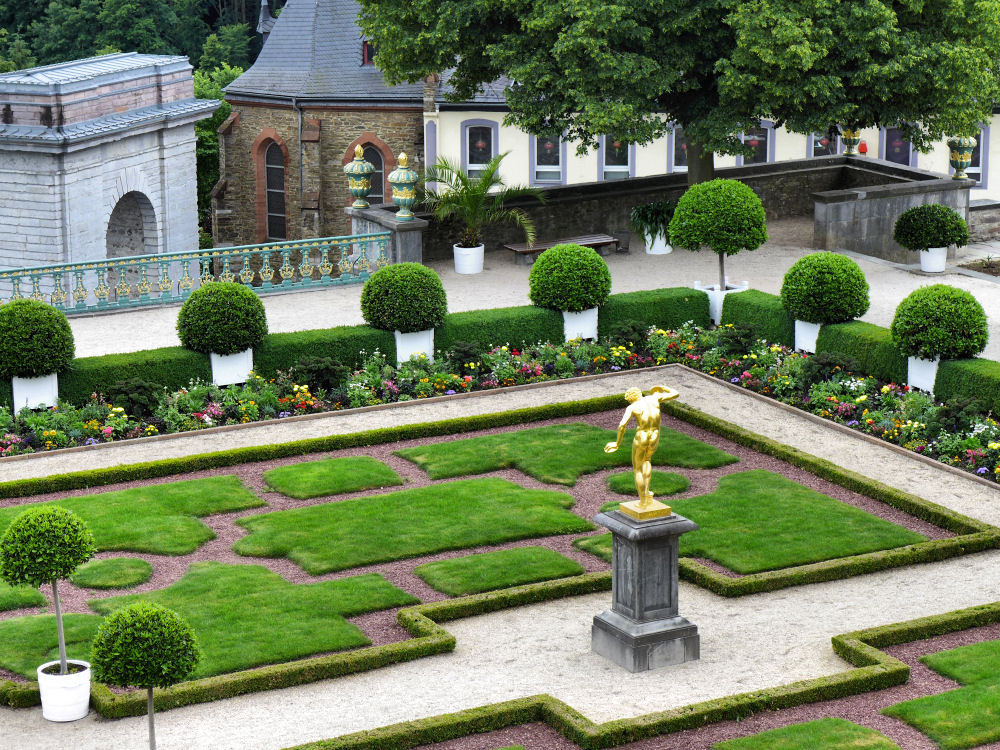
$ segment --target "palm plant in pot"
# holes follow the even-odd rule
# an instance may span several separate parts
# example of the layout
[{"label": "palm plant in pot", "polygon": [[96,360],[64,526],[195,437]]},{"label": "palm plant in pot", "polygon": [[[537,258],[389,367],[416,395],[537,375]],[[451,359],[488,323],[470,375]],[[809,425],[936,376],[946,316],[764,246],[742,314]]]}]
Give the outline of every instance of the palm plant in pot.
[{"label": "palm plant in pot", "polygon": [[945,271],[948,247],[953,244],[960,247],[969,243],[969,234],[966,222],[956,211],[943,205],[932,203],[914,207],[907,210],[898,218],[894,226],[894,240],[908,250],[919,251],[921,270],[925,272],[937,273]]},{"label": "palm plant in pot", "polygon": [[666,254],[672,251],[669,241],[669,225],[676,207],[676,203],[668,200],[661,200],[635,206],[630,210],[630,222],[633,230],[643,237],[647,254]]},{"label": "palm plant in pot", "polygon": [[460,241],[453,246],[456,273],[471,274],[482,272],[484,249],[482,234],[483,227],[489,224],[511,223],[522,229],[529,244],[534,243],[535,231],[533,222],[523,210],[505,206],[512,200],[529,197],[544,201],[542,190],[526,186],[507,186],[500,175],[500,165],[507,152],[492,158],[481,170],[478,177],[470,177],[460,167],[442,156],[425,172],[425,185],[437,183],[440,187],[426,190],[424,203],[440,221],[454,217],[463,225]]}]

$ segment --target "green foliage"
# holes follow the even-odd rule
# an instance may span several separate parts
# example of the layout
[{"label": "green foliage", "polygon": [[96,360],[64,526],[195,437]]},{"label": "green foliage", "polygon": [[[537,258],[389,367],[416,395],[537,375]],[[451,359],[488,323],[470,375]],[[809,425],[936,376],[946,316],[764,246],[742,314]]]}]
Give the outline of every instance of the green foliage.
[{"label": "green foliage", "polygon": [[[650,489],[655,496],[659,497],[674,494],[685,491],[690,485],[690,481],[682,475],[671,472],[652,471],[651,476]],[[607,479],[607,485],[610,490],[619,494],[636,495],[636,489],[634,473],[630,471],[610,475]]]},{"label": "green foliage", "polygon": [[219,54],[224,58],[216,62],[212,61],[207,39],[206,48],[199,65],[199,69],[194,72],[194,96],[199,99],[213,99],[221,102],[219,107],[211,117],[195,122],[198,201],[199,222],[203,230],[210,228],[211,213],[211,192],[220,178],[219,165],[219,138],[218,129],[231,113],[231,105],[224,100],[223,88],[240,76],[244,70],[242,66],[230,67],[224,53]]},{"label": "green foliage", "polygon": [[442,350],[449,350],[459,341],[475,342],[482,350],[495,345],[509,344],[514,347],[522,348],[538,341],[561,341],[563,336],[563,319],[557,312],[532,306],[520,306],[448,314],[444,322],[435,332],[436,345]]},{"label": "green foliage", "polygon": [[31,299],[17,299],[0,306],[0,377],[9,378],[14,376],[29,378],[64,372],[70,368],[74,355],[74,342],[72,332],[64,314],[55,308],[43,302]]},{"label": "green foliage", "polygon": [[640,234],[647,240],[647,245],[656,236],[663,237],[669,244],[669,226],[676,207],[676,202],[668,200],[663,200],[642,204],[632,207],[629,215],[630,223],[634,231]]},{"label": "green foliage", "polygon": [[591,529],[593,525],[567,510],[574,504],[571,495],[547,490],[529,490],[501,479],[485,478],[439,484],[380,495],[242,518],[236,522],[251,532],[232,547],[238,554],[267,557],[287,557],[313,575],[442,551]]},{"label": "green foliage", "polygon": [[899,746],[880,733],[866,727],[860,726],[844,719],[828,717],[812,721],[771,730],[742,738],[720,742],[713,745],[713,750],[812,750],[816,748],[827,750],[899,750]]},{"label": "green foliage", "polygon": [[88,57],[98,53],[94,38],[94,30],[95,20],[100,12],[103,4],[102,0],[71,0],[63,2],[50,2],[36,9],[34,18],[30,23],[30,35],[34,41],[33,46],[41,64],[46,64]]},{"label": "green foliage", "polygon": [[[232,24],[220,26],[217,32],[210,34],[205,38],[198,64],[198,70],[207,73],[226,68],[243,70],[250,66],[249,49],[251,38],[248,24]],[[217,98],[215,97],[198,97],[202,98]]]},{"label": "green foliage", "polygon": [[890,330],[893,340],[904,355],[930,359],[961,359],[974,356],[985,348],[988,337],[987,319],[983,308],[969,292],[942,283],[916,289],[898,305]]},{"label": "green foliage", "polygon": [[322,389],[327,391],[331,391],[342,387],[353,369],[329,357],[302,357],[289,370],[290,376],[298,383],[308,384],[312,390]]},{"label": "green foliage", "polygon": [[145,582],[149,580],[153,572],[153,566],[141,559],[133,558],[106,558],[108,559],[93,560],[79,567],[69,578],[74,585],[84,588],[101,589],[111,589],[130,588]]},{"label": "green foliage", "polygon": [[675,245],[695,252],[706,246],[719,255],[734,255],[743,250],[757,250],[767,239],[765,212],[760,200],[750,187],[736,180],[718,179],[690,187],[681,197],[670,224],[670,237]]},{"label": "green foliage", "polygon": [[140,419],[147,419],[153,416],[159,403],[159,399],[165,390],[163,385],[146,381],[139,378],[130,378],[115,382],[108,388],[103,393],[108,403],[123,407],[127,414]]},{"label": "green foliage", "polygon": [[98,630],[93,645],[91,660],[94,678],[102,683],[124,687],[133,686],[148,688],[156,687],[165,688],[182,680],[192,672],[202,656],[192,628],[175,612],[148,602],[137,602],[120,609],[108,616]]},{"label": "green foliage", "polygon": [[105,0],[97,17],[101,30],[95,39],[97,47],[111,46],[121,50],[131,51],[135,50],[148,54],[170,54],[177,51],[164,35],[179,25],[178,17],[170,5],[164,0]]},{"label": "green foliage", "polygon": [[286,370],[290,364],[312,357],[329,358],[351,369],[361,366],[363,353],[376,351],[394,352],[393,334],[364,325],[285,333],[272,333],[265,337],[261,345],[254,350],[254,360],[255,372],[266,377],[273,377],[279,369]]},{"label": "green foliage", "polygon": [[266,471],[263,476],[269,487],[289,497],[301,499],[352,492],[368,489],[399,485],[404,482],[397,473],[380,461],[368,456],[335,458],[303,463],[298,463]]},{"label": "green foliage", "polygon": [[534,224],[523,210],[506,208],[505,204],[512,200],[527,197],[534,197],[540,201],[545,200],[542,191],[536,188],[521,186],[506,186],[500,174],[500,164],[509,151],[494,157],[483,166],[477,177],[469,177],[460,166],[442,157],[425,172],[424,183],[440,183],[442,189],[425,191],[425,203],[439,221],[453,217],[463,224],[463,230],[459,245],[463,247],[476,247],[482,244],[482,231],[484,226],[491,224],[513,224],[523,230],[528,244],[535,240]]},{"label": "green foliage", "polygon": [[862,316],[869,308],[869,286],[860,267],[850,258],[830,252],[820,252],[805,256],[794,263],[785,274],[781,290],[781,302],[792,318],[811,323],[827,324],[844,322]]},{"label": "green foliage", "polygon": [[903,383],[907,380],[907,362],[894,343],[888,329],[869,323],[858,321],[828,325],[821,327],[817,342],[817,353],[829,352],[844,355],[857,364],[857,372],[868,373],[886,382]]},{"label": "green foliage", "polygon": [[177,331],[183,345],[194,351],[229,355],[259,346],[267,333],[266,314],[261,300],[250,288],[238,283],[209,282],[194,290],[181,307],[176,324]]},{"label": "green foliage", "polygon": [[28,585],[36,587],[68,577],[77,567],[91,558],[96,551],[94,536],[83,521],[69,510],[55,506],[37,506],[21,512],[8,526],[0,542],[0,578],[12,585]]},{"label": "green foliage", "polygon": [[436,590],[451,596],[459,596],[582,574],[585,570],[581,565],[546,547],[529,546],[478,554],[428,563],[416,567],[413,572]]},{"label": "green foliage", "polygon": [[[697,325],[706,326],[710,324],[708,298],[704,292],[684,287],[676,287],[611,295],[602,306],[599,315],[598,329],[599,337],[607,337],[614,326],[625,320],[642,322],[647,327],[673,328],[691,320]],[[557,336],[549,340],[558,340]]]},{"label": "green foliage", "polygon": [[925,204],[905,210],[895,222],[893,237],[897,243],[909,250],[925,250],[932,247],[947,247],[953,244],[961,247],[969,243],[969,234],[966,222],[954,209],[938,204]]},{"label": "green foliage", "polygon": [[529,275],[529,298],[534,305],[555,310],[578,312],[604,304],[610,294],[611,276],[606,263],[593,249],[573,244],[559,244],[541,253],[532,266]]},{"label": "green foliage", "polygon": [[959,397],[980,399],[994,415],[1000,414],[1000,362],[976,358],[963,360],[944,360],[939,365],[934,390],[936,397],[944,401]]},{"label": "green foliage", "polygon": [[381,268],[365,282],[360,301],[362,314],[366,322],[374,328],[390,331],[398,330],[403,333],[416,332],[435,328],[444,322],[447,311],[447,298],[440,279],[434,271],[418,263],[398,263]]},{"label": "green foliage", "polygon": [[760,338],[775,343],[791,346],[794,342],[794,320],[785,309],[779,296],[751,289],[742,292],[725,295],[720,324],[724,326],[729,325],[749,325],[753,330],[755,338]]},{"label": "green foliage", "polygon": [[37,59],[33,54],[27,41],[19,33],[10,33],[6,28],[0,28],[0,73],[10,72],[33,67],[37,64]]}]

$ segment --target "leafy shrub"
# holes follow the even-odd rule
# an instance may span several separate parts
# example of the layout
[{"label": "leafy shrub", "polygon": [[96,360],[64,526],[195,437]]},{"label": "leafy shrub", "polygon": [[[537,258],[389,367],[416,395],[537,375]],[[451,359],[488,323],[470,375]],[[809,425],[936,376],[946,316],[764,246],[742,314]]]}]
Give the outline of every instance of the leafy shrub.
[{"label": "leafy shrub", "polygon": [[47,506],[27,510],[16,517],[9,525],[0,543],[0,577],[12,585],[26,584],[36,588],[69,576],[77,567],[91,558],[96,550],[93,536],[85,523],[69,510],[56,506]]},{"label": "leafy shrub", "polygon": [[756,342],[760,338],[754,325],[742,323],[721,326],[717,331],[717,345],[722,353],[730,355],[742,355],[753,350]]},{"label": "leafy shrub", "polygon": [[110,404],[123,407],[127,414],[139,419],[149,419],[154,414],[165,391],[165,387],[160,384],[147,381],[140,378],[131,378],[115,382],[111,387],[105,390],[104,395],[106,399]]},{"label": "leafy shrub", "polygon": [[817,341],[817,353],[828,352],[838,352],[848,356],[857,363],[857,371],[871,374],[888,382],[903,383],[907,376],[907,361],[894,343],[888,328],[861,321],[850,322],[826,325],[821,328]]},{"label": "leafy shrub", "polygon": [[794,263],[785,275],[781,291],[781,303],[793,318],[807,322],[826,324],[844,322],[862,316],[869,308],[869,286],[860,267],[850,258],[830,252],[820,252],[805,256]]},{"label": "leafy shrub", "polygon": [[534,305],[550,309],[573,312],[578,312],[602,305],[609,298],[611,287],[611,276],[606,263],[594,250],[576,244],[560,244],[553,247],[540,254],[532,266],[529,275],[529,298]]},{"label": "leafy shrub", "polygon": [[633,343],[639,345],[644,343],[650,326],[646,323],[638,320],[627,319],[617,321],[608,327],[607,334],[603,337],[609,341],[614,343],[625,342]]},{"label": "leafy shrub", "polygon": [[970,430],[987,410],[986,406],[980,399],[957,396],[949,399],[938,407],[931,410],[926,422],[926,429],[928,436],[937,437],[942,431],[950,433],[961,433]]},{"label": "leafy shrub", "polygon": [[939,366],[934,391],[936,397],[945,401],[956,396],[976,397],[983,400],[994,415],[1000,414],[1000,362],[987,359],[974,358],[962,360],[943,361]]},{"label": "leafy shrub", "polygon": [[28,299],[17,299],[0,306],[0,376],[5,378],[18,377],[29,378],[64,372],[70,368],[75,352],[72,332],[64,314],[55,308],[38,300]]},{"label": "leafy shrub", "polygon": [[360,301],[362,315],[369,325],[378,329],[408,333],[436,328],[444,322],[447,311],[446,295],[440,279],[434,271],[418,263],[401,263],[383,267],[365,282]]},{"label": "leafy shrub", "polygon": [[435,339],[437,346],[444,350],[454,347],[460,341],[475,343],[481,351],[496,345],[506,343],[517,348],[542,340],[560,340],[563,335],[563,321],[560,314],[551,310],[526,305],[514,307],[470,311],[449,314],[441,327],[436,330]]},{"label": "leafy shrub", "polygon": [[[675,287],[611,295],[603,305],[600,311],[598,332],[600,337],[607,337],[615,324],[624,321],[640,321],[648,327],[675,328],[690,320],[699,325],[706,326],[710,324],[708,298],[705,292],[685,287]],[[549,340],[556,340],[554,336]]]},{"label": "leafy shrub", "polygon": [[774,343],[790,345],[794,344],[794,321],[783,307],[779,296],[752,289],[737,293],[727,294],[724,299],[720,324],[723,326],[745,324],[753,328],[757,337]]},{"label": "leafy shrub", "polygon": [[179,313],[176,327],[182,344],[189,349],[200,352],[230,355],[259,346],[267,332],[266,314],[260,298],[249,288],[241,284],[232,282],[209,282],[194,291],[183,304]]},{"label": "leafy shrub", "polygon": [[320,389],[330,392],[342,388],[352,369],[328,357],[305,357],[298,360],[289,371],[291,376],[298,384],[307,384],[313,391]]},{"label": "leafy shrub", "polygon": [[468,375],[474,375],[478,370],[478,365],[474,364],[479,362],[481,357],[481,351],[479,346],[475,342],[455,341],[446,355],[446,362],[452,367],[454,371],[463,376]]},{"label": "leafy shrub", "polygon": [[636,206],[631,209],[629,217],[632,228],[649,241],[658,236],[663,237],[665,241],[669,242],[669,226],[677,205],[674,201],[662,200]]},{"label": "leafy shrub", "polygon": [[988,337],[987,320],[983,308],[969,292],[942,283],[917,289],[905,298],[897,308],[890,330],[893,339],[904,355],[928,359],[961,359],[974,356],[985,348]]},{"label": "leafy shrub", "polygon": [[840,352],[821,352],[809,357],[805,358],[799,370],[800,377],[803,388],[807,390],[817,383],[831,380],[847,372],[858,372],[858,363],[849,356]]},{"label": "leafy shrub", "polygon": [[952,244],[963,246],[969,243],[969,234],[966,222],[956,211],[943,205],[931,203],[907,209],[897,220],[894,227],[894,240],[908,250],[925,250],[932,247],[946,247]]}]

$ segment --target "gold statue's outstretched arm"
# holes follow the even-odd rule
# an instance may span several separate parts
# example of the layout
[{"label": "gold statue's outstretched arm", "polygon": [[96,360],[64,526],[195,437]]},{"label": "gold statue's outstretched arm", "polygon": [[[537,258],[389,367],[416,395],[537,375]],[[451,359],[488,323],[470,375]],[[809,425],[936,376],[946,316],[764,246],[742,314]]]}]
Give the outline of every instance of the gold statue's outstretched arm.
[{"label": "gold statue's outstretched arm", "polygon": [[627,426],[633,415],[633,407],[630,405],[626,410],[618,427],[616,440],[613,442],[609,442],[605,445],[604,450],[607,453],[611,453],[616,451],[624,437]]},{"label": "gold statue's outstretched arm", "polygon": [[657,385],[650,388],[649,395],[657,394],[658,401],[661,402],[675,399],[679,396],[678,392],[666,386]]}]

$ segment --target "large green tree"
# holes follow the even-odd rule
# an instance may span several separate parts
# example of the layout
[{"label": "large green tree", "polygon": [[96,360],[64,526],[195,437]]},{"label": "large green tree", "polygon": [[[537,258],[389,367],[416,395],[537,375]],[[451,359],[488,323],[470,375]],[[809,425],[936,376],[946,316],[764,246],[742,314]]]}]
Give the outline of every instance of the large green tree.
[{"label": "large green tree", "polygon": [[602,133],[642,144],[663,135],[674,122],[684,127],[688,145],[691,183],[712,177],[714,153],[740,153],[746,150],[736,134],[767,118],[804,132],[850,126],[901,125],[919,148],[946,131],[970,130],[989,118],[999,90],[993,61],[1000,58],[1000,0],[752,0],[676,0],[452,0],[362,0],[361,27],[378,49],[377,63],[392,84],[454,69],[450,81],[455,101],[470,98],[481,85],[505,76],[516,83],[507,90],[508,122],[531,133],[563,134],[588,148]]}]

